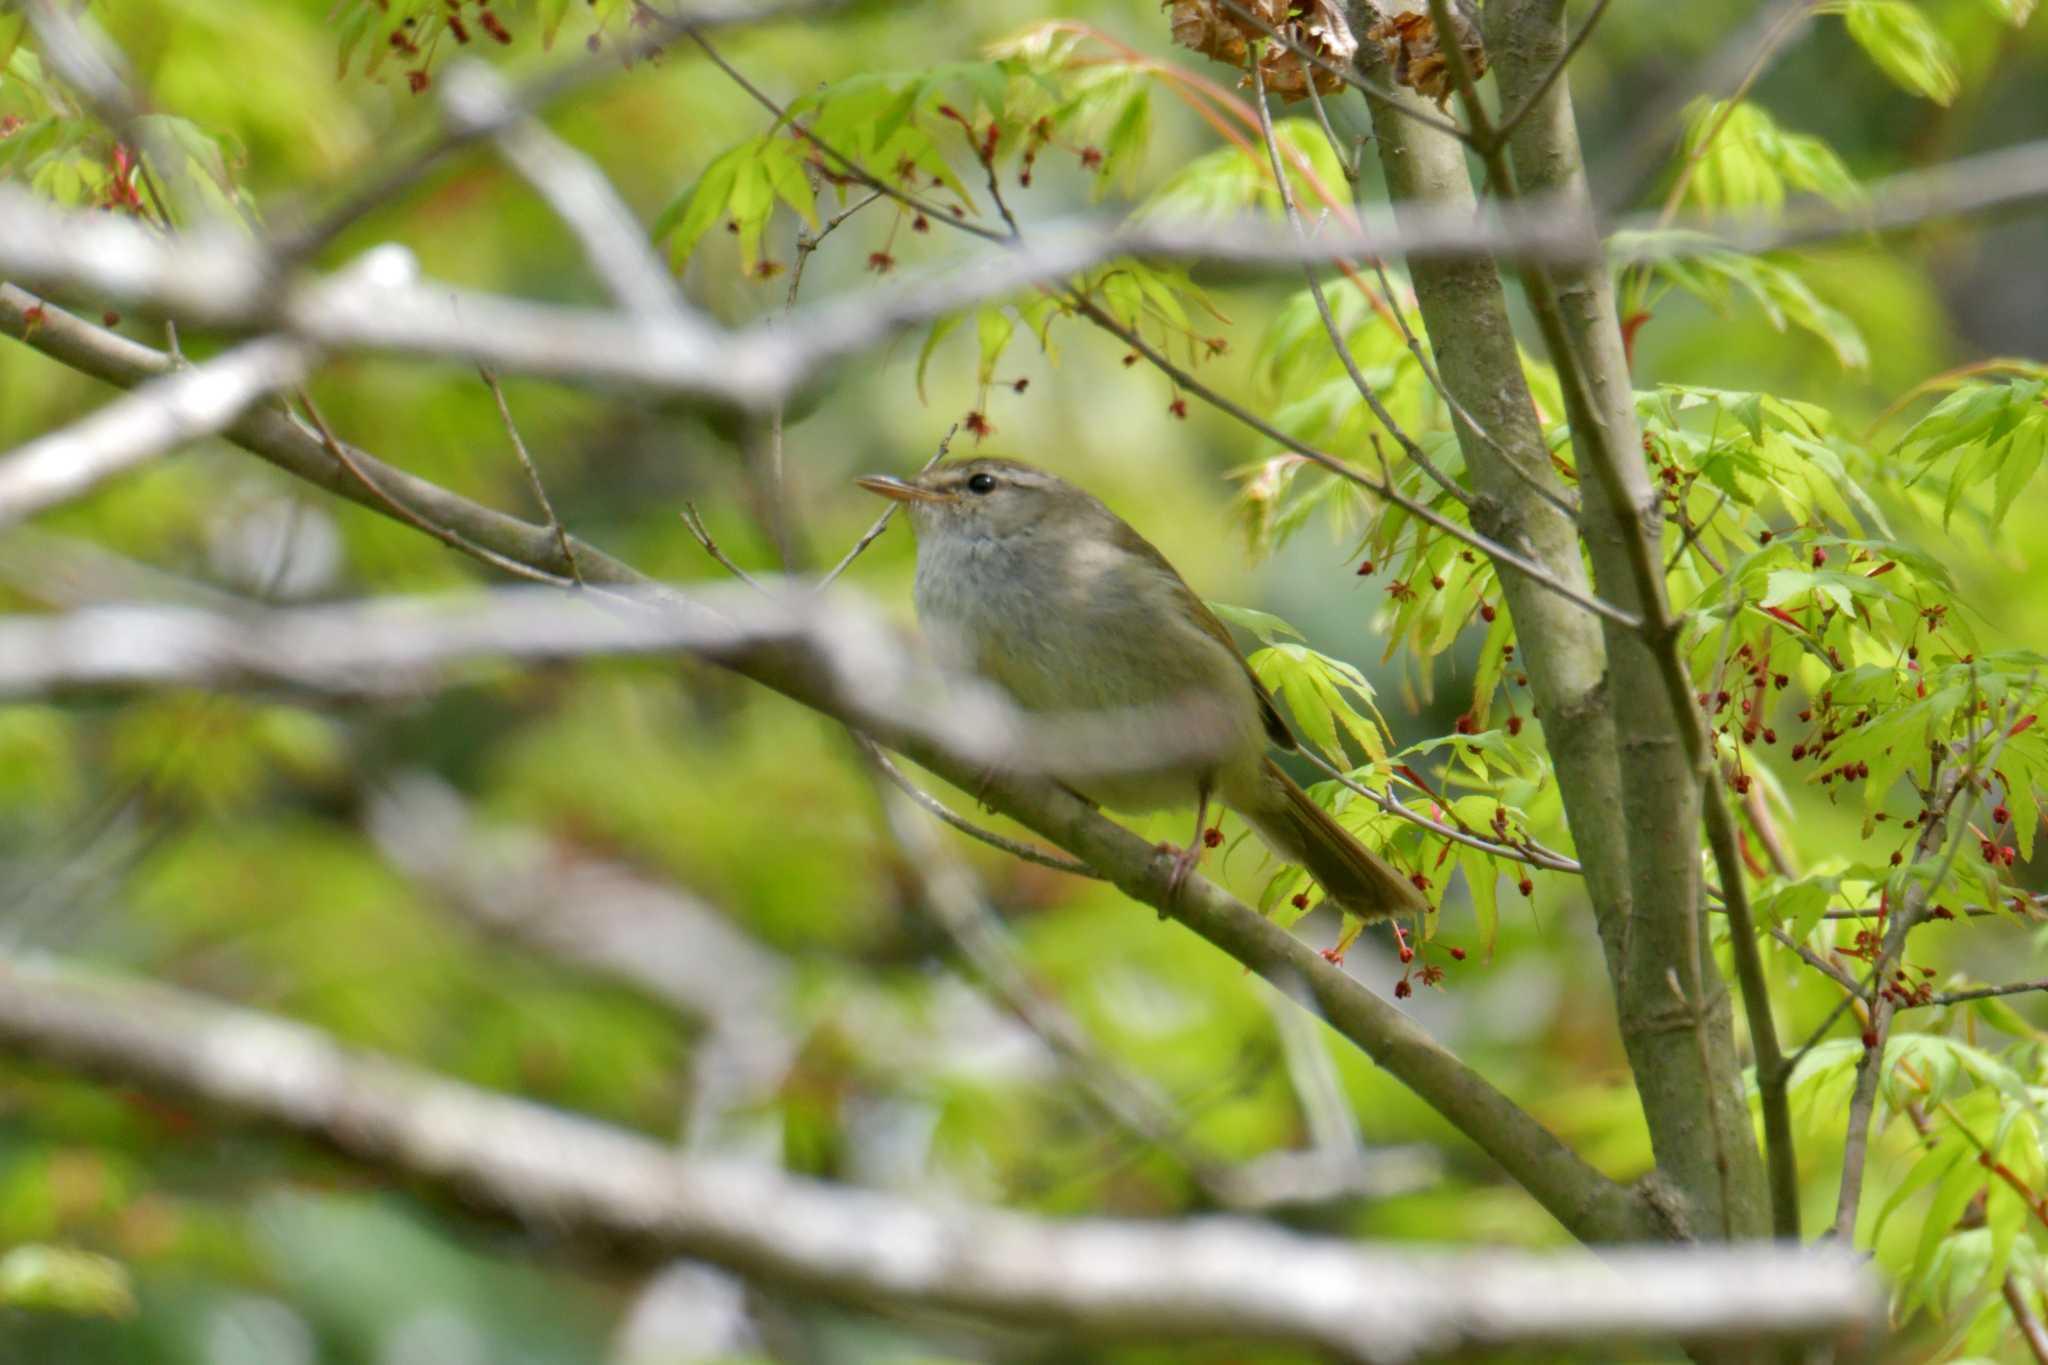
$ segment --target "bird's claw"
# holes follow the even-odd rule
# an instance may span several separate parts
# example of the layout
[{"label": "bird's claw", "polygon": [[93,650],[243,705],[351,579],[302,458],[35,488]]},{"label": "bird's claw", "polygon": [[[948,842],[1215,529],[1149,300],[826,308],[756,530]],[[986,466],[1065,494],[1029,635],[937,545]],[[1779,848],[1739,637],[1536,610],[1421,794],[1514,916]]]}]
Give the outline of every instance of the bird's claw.
[{"label": "bird's claw", "polygon": [[[1163,842],[1156,846],[1158,852],[1172,854],[1172,863],[1167,882],[1165,899],[1169,902],[1178,897],[1188,878],[1198,865],[1202,855],[1202,846],[1198,843],[1187,848],[1180,848]],[[1163,908],[1160,912],[1160,919],[1167,919],[1167,913]]]}]

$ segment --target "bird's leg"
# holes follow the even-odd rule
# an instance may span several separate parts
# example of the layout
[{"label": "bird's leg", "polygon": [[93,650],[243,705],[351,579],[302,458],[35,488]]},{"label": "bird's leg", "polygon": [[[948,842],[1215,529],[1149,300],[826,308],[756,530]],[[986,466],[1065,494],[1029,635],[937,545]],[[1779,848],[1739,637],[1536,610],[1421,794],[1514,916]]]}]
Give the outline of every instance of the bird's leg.
[{"label": "bird's leg", "polygon": [[1167,899],[1177,896],[1189,875],[1199,863],[1205,845],[1206,815],[1210,792],[1210,781],[1205,777],[1198,783],[1196,821],[1193,836],[1185,849],[1176,852],[1167,887]]}]

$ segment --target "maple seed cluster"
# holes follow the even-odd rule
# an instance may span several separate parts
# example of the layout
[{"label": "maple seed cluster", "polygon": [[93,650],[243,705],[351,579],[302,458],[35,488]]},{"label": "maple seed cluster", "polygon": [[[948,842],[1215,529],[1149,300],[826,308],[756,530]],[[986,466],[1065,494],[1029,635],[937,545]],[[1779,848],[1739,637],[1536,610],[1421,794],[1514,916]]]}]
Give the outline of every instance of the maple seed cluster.
[{"label": "maple seed cluster", "polygon": [[[470,28],[462,13],[463,5],[473,3],[475,24],[500,45],[509,45],[513,40],[512,33],[485,0],[445,0],[446,12],[437,16],[439,28],[431,17],[423,30],[418,16],[407,16],[388,36],[388,45],[400,55],[419,59],[421,64],[406,72],[407,85],[413,94],[423,93],[430,87],[432,79],[428,68],[442,28],[458,45],[468,45],[472,39]],[[590,45],[594,51],[597,44],[593,34]]]},{"label": "maple seed cluster", "polygon": [[[1417,950],[1409,943],[1397,924],[1393,927],[1397,948],[1397,957],[1403,965],[1403,972],[1396,982],[1393,992],[1396,999],[1406,999],[1413,995],[1415,982],[1419,980],[1425,987],[1440,987],[1446,975],[1445,968],[1435,962],[1417,962]],[[1466,958],[1466,951],[1458,946],[1444,945],[1448,957],[1454,962],[1463,962]]]}]

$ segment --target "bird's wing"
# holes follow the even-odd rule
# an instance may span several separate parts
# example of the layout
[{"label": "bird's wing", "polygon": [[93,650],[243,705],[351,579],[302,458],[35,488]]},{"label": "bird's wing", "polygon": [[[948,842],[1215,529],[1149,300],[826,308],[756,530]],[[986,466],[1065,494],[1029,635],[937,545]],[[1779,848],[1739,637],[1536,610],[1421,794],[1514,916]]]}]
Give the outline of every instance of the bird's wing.
[{"label": "bird's wing", "polygon": [[1289,727],[1279,712],[1270,693],[1245,660],[1228,628],[1186,583],[1162,553],[1127,523],[1111,515],[1112,535],[1118,547],[1138,556],[1156,567],[1173,587],[1202,629],[1218,641],[1238,663],[1257,696],[1264,726],[1271,741],[1282,749],[1293,750],[1299,746]]}]

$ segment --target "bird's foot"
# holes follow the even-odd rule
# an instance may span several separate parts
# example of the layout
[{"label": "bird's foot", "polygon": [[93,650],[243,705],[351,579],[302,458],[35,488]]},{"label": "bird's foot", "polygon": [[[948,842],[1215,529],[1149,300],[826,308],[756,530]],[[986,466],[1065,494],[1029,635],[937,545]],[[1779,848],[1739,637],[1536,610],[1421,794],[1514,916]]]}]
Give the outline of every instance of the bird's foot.
[{"label": "bird's foot", "polygon": [[1344,929],[1336,943],[1330,947],[1320,951],[1320,955],[1334,966],[1341,967],[1348,951],[1358,938],[1364,926],[1363,921],[1347,919]]},{"label": "bird's foot", "polygon": [[[1155,852],[1172,855],[1172,864],[1168,876],[1165,900],[1169,903],[1179,895],[1189,876],[1200,863],[1204,846],[1199,842],[1187,848],[1181,848],[1167,842],[1161,842],[1155,846]],[[1167,911],[1161,908],[1159,915],[1162,920],[1168,917]]]}]

